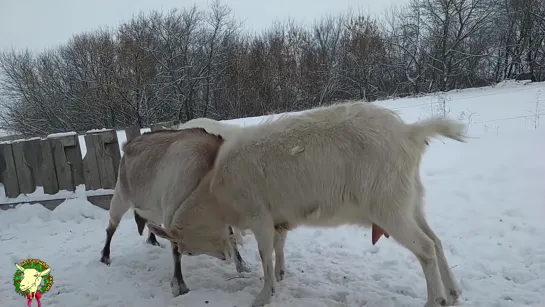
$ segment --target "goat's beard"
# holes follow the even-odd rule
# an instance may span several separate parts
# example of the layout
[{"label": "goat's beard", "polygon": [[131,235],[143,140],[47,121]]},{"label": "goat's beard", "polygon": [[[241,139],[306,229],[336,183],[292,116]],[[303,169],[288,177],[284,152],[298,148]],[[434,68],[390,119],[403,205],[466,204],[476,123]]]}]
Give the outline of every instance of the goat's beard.
[{"label": "goat's beard", "polygon": [[35,298],[38,304],[38,307],[41,307],[41,293],[42,292],[38,291],[35,294],[31,294],[29,291],[26,296],[27,298],[27,306],[30,307],[31,307],[32,302],[33,298]]}]

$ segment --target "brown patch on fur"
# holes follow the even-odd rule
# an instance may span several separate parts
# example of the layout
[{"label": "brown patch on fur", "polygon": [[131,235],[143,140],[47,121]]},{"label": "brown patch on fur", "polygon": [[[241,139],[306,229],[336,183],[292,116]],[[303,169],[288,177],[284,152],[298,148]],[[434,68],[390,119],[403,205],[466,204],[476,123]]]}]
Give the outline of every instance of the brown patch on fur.
[{"label": "brown patch on fur", "polygon": [[197,134],[214,136],[218,140],[220,144],[223,143],[224,140],[220,135],[210,134],[203,128],[187,128],[189,129],[173,130],[159,130],[145,133],[132,139],[124,143],[122,149],[125,154],[130,155],[135,153],[142,149],[141,145],[142,146],[146,147],[150,146],[149,139],[154,138],[161,139],[162,141],[173,142],[179,139],[192,135]]}]

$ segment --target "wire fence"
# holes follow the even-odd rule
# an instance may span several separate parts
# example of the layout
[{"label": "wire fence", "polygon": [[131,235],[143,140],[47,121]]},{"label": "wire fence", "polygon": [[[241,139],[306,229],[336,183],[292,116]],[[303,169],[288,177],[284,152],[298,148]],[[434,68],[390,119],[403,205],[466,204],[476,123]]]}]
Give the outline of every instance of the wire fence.
[{"label": "wire fence", "polygon": [[[460,97],[462,98],[449,99],[449,102],[452,102],[465,100],[478,98],[483,97],[499,95],[503,95],[518,92],[525,91],[529,90],[525,88],[523,89],[511,90],[485,94],[472,96]],[[408,109],[417,107],[428,106],[433,103],[428,102],[427,103],[423,103],[412,105],[404,106],[393,108],[395,110]],[[447,93],[441,94],[439,94],[435,93],[434,95],[424,96],[423,97],[431,98],[440,96],[444,95],[448,95]],[[385,102],[392,102],[396,100],[392,100],[390,101],[382,101]]]},{"label": "wire fence", "polygon": [[538,117],[542,115],[545,115],[545,113],[539,113],[541,114],[536,114],[520,116],[506,118],[502,118],[498,119],[489,120],[474,122],[472,120],[471,124],[477,124],[495,122],[500,121],[504,121],[516,119],[527,118],[533,118]]},{"label": "wire fence", "polygon": [[[524,91],[528,91],[528,88],[521,88],[523,89],[507,90],[499,91],[492,93],[483,94],[479,95],[468,96],[457,98],[448,98],[448,103],[466,100],[499,95],[504,95]],[[470,125],[479,124],[497,122],[519,119],[528,118],[535,118],[539,119],[540,116],[545,115],[545,113],[540,113],[537,108],[534,112],[528,115],[524,115],[509,117],[494,119],[478,121],[470,121]],[[420,107],[432,106],[434,105],[446,103],[447,101],[444,102],[440,101],[430,101],[430,102],[415,104],[406,106],[394,107],[391,109],[395,111]],[[448,93],[433,93],[432,95],[420,97],[418,98],[430,98],[430,99],[448,96]],[[545,101],[540,97],[536,99],[536,104],[537,102],[538,106],[541,101]],[[537,94],[539,97],[541,93],[541,89],[537,89]],[[382,101],[380,102],[391,103],[395,101],[395,100],[389,101]]]}]

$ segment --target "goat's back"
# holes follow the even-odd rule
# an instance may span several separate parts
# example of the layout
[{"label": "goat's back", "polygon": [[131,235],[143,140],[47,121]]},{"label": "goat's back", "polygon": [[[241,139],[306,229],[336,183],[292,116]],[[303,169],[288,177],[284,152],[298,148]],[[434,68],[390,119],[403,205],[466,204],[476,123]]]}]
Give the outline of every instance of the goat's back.
[{"label": "goat's back", "polygon": [[[210,187],[219,200],[236,212],[248,215],[270,214],[277,223],[306,219],[315,219],[317,224],[328,222],[333,224],[346,222],[352,217],[360,224],[362,210],[388,202],[395,206],[404,203],[410,198],[421,153],[407,136],[408,128],[394,112],[371,104],[345,103],[314,109],[299,115],[288,115],[254,127],[245,127],[243,133],[239,133],[227,140],[219,150]],[[337,216],[339,221],[331,218]]]}]

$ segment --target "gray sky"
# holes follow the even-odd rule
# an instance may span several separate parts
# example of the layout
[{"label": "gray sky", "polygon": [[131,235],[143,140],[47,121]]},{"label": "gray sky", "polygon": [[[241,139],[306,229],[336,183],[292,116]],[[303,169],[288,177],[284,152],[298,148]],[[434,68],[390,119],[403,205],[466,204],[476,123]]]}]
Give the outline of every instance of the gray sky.
[{"label": "gray sky", "polygon": [[[208,0],[0,0],[0,50],[5,50],[10,48],[39,50],[66,42],[72,35],[80,32],[96,29],[101,26],[115,26],[130,19],[132,15],[142,11],[147,12],[153,9],[161,10],[168,10],[175,7],[181,8],[195,3],[200,7],[204,8],[211,2]],[[288,17],[307,23],[326,14],[344,12],[361,9],[369,13],[381,14],[393,4],[405,4],[410,0],[254,0],[221,0],[229,6],[237,16],[245,21],[244,30],[259,30],[269,27],[275,19],[282,20]]]}]

